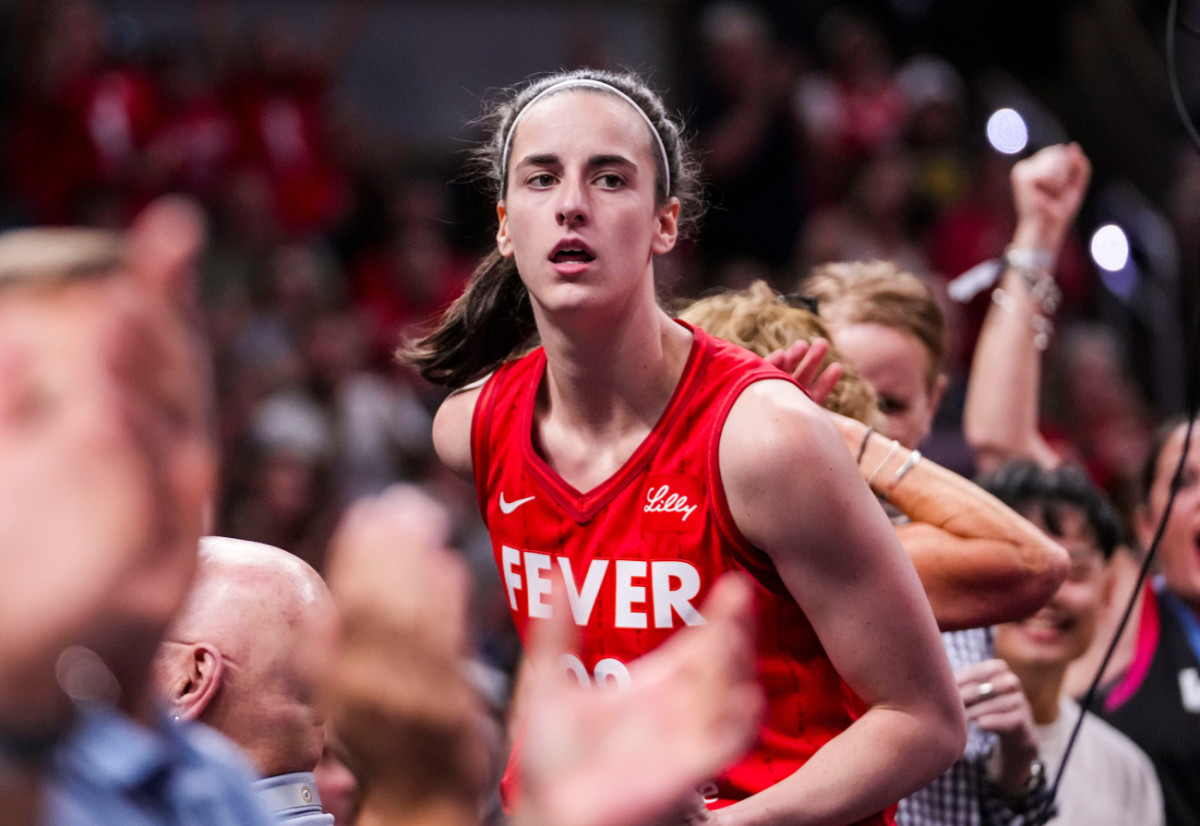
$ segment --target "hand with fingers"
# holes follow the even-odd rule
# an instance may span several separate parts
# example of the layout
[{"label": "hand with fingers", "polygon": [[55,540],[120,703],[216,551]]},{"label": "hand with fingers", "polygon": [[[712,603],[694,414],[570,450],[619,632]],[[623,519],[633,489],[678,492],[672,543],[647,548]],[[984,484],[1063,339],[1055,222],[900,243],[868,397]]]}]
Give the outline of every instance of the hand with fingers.
[{"label": "hand with fingers", "polygon": [[998,735],[998,745],[989,768],[993,781],[1007,797],[1014,799],[1022,797],[1036,777],[1034,764],[1038,757],[1038,748],[1031,709],[1017,677],[1003,660],[992,659],[970,665],[958,671],[956,676],[967,719],[983,730]]},{"label": "hand with fingers", "polygon": [[[677,633],[662,646],[629,664],[630,685],[605,691],[582,687],[558,662],[571,648],[573,630],[566,621],[546,621],[534,637],[530,655],[531,684],[523,745],[523,826],[631,826],[711,822],[695,786],[720,772],[750,747],[765,703],[754,674],[753,594],[745,579],[730,573],[716,583],[701,610],[706,623]],[[566,604],[554,616],[571,616]]]},{"label": "hand with fingers", "polygon": [[766,361],[791,375],[817,404],[822,404],[843,374],[842,364],[836,362],[824,363],[829,351],[829,342],[822,338],[815,338],[811,343],[802,339],[798,340],[788,347],[774,351],[766,357]]},{"label": "hand with fingers", "polygon": [[1015,165],[1011,174],[1014,202],[1018,220],[1012,246],[1016,248],[1043,250],[1057,255],[1067,232],[1079,209],[1091,175],[1090,162],[1077,143],[1047,147]]},{"label": "hand with fingers", "polygon": [[459,555],[448,547],[449,525],[444,509],[417,488],[398,485],[378,497],[357,502],[344,517],[331,544],[328,582],[339,611],[340,627],[329,649],[313,646],[314,658],[308,665],[321,673],[331,718],[363,789],[362,823],[416,822],[430,812],[441,813],[438,822],[450,826],[474,822],[480,796],[487,781],[487,757],[477,745],[483,711],[464,675],[461,659],[465,649],[469,572]]}]

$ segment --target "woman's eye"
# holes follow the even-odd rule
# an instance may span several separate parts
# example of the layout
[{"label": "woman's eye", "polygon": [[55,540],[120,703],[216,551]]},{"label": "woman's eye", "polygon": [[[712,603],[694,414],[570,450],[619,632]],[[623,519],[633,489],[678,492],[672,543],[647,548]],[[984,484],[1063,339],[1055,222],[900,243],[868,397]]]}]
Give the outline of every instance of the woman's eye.
[{"label": "woman's eye", "polygon": [[550,186],[554,183],[554,177],[549,173],[539,173],[528,178],[528,184],[535,188],[546,188]]},{"label": "woman's eye", "polygon": [[878,405],[880,411],[886,415],[895,415],[904,412],[907,408],[905,404],[898,400],[885,397],[880,397]]},{"label": "woman's eye", "polygon": [[613,173],[609,173],[597,177],[597,183],[604,188],[613,189],[622,187],[625,183],[624,178],[617,174]]}]

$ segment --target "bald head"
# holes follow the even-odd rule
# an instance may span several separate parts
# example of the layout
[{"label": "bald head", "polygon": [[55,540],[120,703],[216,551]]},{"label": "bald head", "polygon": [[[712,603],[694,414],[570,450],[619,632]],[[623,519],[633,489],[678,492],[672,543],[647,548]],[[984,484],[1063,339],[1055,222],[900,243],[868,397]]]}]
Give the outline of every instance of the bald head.
[{"label": "bald head", "polygon": [[313,687],[300,662],[306,648],[334,618],[333,602],[321,577],[304,561],[276,547],[235,539],[208,536],[201,540],[197,579],[183,609],[169,631],[156,663],[155,678],[180,719],[197,719],[210,724],[241,745],[264,776],[312,770],[319,759],[323,743],[323,718],[316,708]]}]

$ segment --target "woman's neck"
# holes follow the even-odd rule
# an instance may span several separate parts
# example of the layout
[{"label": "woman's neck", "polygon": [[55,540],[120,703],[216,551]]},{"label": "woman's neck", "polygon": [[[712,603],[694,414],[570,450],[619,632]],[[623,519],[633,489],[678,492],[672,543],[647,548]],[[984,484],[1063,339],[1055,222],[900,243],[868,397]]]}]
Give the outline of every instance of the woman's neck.
[{"label": "woman's neck", "polygon": [[570,330],[552,326],[542,331],[542,342],[547,358],[546,375],[538,407],[585,429],[605,430],[624,422],[656,421],[668,402],[681,375],[691,347],[692,335],[655,305],[649,311],[630,315],[613,324]]},{"label": "woman's neck", "polygon": [[682,376],[692,345],[692,333],[656,309],[655,315],[638,326],[624,325],[602,340],[589,342],[586,338],[552,335],[543,340],[547,358],[546,375],[539,390],[531,438],[535,449],[565,482],[581,491],[592,490],[618,471],[638,449],[665,411]]}]

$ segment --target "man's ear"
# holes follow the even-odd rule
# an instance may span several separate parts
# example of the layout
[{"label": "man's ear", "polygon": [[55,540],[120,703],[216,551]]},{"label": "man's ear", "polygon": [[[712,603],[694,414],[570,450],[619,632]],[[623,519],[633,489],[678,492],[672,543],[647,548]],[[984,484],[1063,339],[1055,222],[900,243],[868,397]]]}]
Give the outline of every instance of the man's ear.
[{"label": "man's ear", "polygon": [[154,201],[139,214],[127,234],[129,269],[144,289],[176,306],[186,306],[193,289],[193,265],[203,246],[205,233],[203,214],[197,205],[188,199],[180,196],[168,196]]},{"label": "man's ear", "polygon": [[507,258],[512,257],[513,253],[512,243],[507,231],[507,217],[506,208],[504,202],[500,201],[497,205],[498,227],[496,237],[497,249],[502,256]]},{"label": "man's ear", "polygon": [[223,660],[218,649],[207,643],[198,643],[187,646],[178,663],[179,672],[170,685],[168,699],[173,713],[181,720],[195,720],[201,717],[219,690],[223,676]]},{"label": "man's ear", "polygon": [[667,204],[658,211],[657,216],[658,225],[652,243],[652,251],[656,254],[661,255],[671,251],[674,247],[678,238],[678,218],[681,206],[678,198],[672,197]]}]

